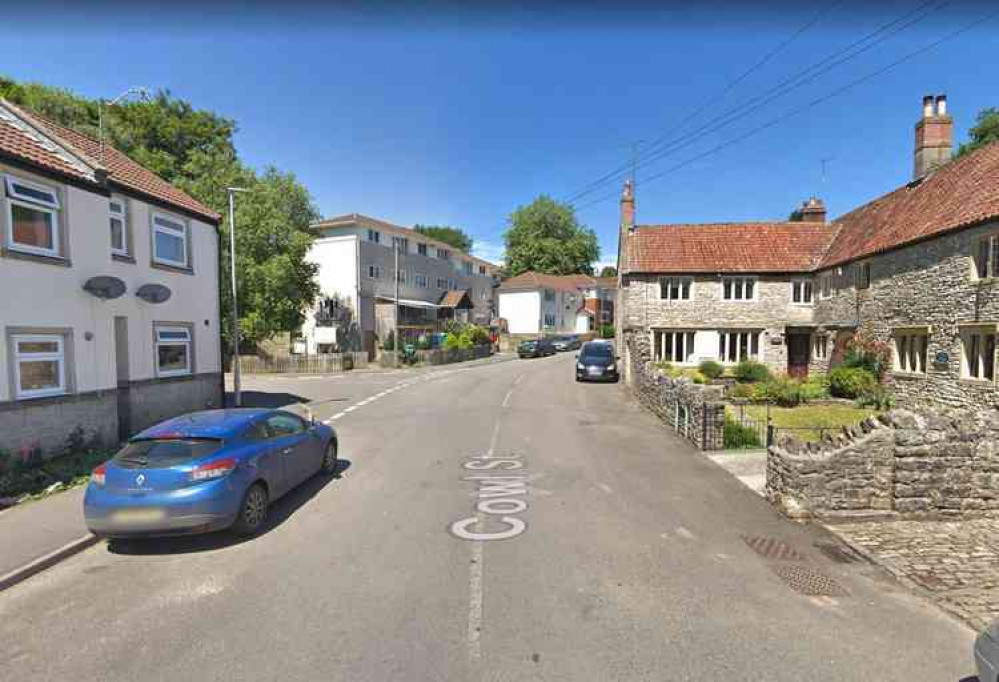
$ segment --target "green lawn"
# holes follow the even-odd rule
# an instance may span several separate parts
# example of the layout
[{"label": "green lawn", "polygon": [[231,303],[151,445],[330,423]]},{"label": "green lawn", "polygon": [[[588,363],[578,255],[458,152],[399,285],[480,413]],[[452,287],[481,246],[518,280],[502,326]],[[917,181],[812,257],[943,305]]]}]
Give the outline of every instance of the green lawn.
[{"label": "green lawn", "polygon": [[[821,438],[820,428],[830,428],[839,429],[845,426],[856,426],[867,417],[878,414],[876,410],[868,408],[859,408],[848,405],[806,405],[793,408],[770,407],[770,415],[776,427],[796,427],[800,429],[791,432],[801,441],[815,441]],[[754,420],[765,421],[767,416],[767,407],[763,405],[727,405],[726,410],[731,417],[738,419],[743,408],[747,417]]]}]

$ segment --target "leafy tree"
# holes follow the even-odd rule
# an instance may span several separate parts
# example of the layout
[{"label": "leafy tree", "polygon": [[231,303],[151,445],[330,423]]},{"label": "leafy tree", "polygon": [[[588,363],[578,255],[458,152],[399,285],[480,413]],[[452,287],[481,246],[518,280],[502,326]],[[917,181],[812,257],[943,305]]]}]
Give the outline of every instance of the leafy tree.
[{"label": "leafy tree", "polygon": [[976,125],[969,130],[970,140],[959,147],[958,156],[967,154],[993,142],[999,141],[999,109],[989,107],[979,112]]},{"label": "leafy tree", "polygon": [[571,206],[542,195],[526,206],[518,207],[510,217],[510,226],[504,235],[508,265],[511,277],[529,270],[555,275],[582,274],[593,275],[592,263],[599,258],[599,248],[595,233],[579,223]]},{"label": "leafy tree", "polygon": [[601,270],[599,275],[601,278],[612,277],[617,277],[617,268],[614,266],[604,266]]},{"label": "leafy tree", "polygon": [[[308,225],[319,216],[306,189],[291,175],[269,167],[259,174],[240,162],[232,140],[236,122],[209,111],[195,110],[190,103],[173,97],[168,91],[159,91],[150,102],[128,101],[104,110],[106,141],[138,162],[184,190],[224,217],[220,237],[224,264],[229,263],[228,210],[227,187],[237,186],[250,190],[236,197],[237,274],[241,335],[250,346],[279,332],[295,331],[301,324],[304,311],[319,293],[314,280],[315,266],[304,261],[312,238]],[[100,102],[83,98],[69,91],[35,83],[19,83],[0,76],[0,96],[74,130],[96,137]],[[229,267],[221,268],[224,341],[231,347],[231,288]]]},{"label": "leafy tree", "polygon": [[789,213],[787,220],[789,222],[801,222],[803,219],[803,214],[801,209],[795,209]]},{"label": "leafy tree", "polygon": [[414,226],[414,230],[427,236],[450,245],[458,249],[467,253],[471,252],[473,245],[473,238],[462,230],[458,228],[447,226],[422,225],[418,224]]}]

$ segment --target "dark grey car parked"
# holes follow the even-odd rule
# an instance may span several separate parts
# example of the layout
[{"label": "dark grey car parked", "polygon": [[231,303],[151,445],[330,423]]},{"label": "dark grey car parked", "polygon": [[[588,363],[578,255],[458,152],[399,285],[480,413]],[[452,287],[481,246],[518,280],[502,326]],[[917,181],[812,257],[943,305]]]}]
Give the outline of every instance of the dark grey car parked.
[{"label": "dark grey car parked", "polygon": [[592,341],[583,344],[581,351],[576,357],[576,367],[575,371],[576,381],[606,381],[617,382],[619,378],[613,344],[605,342],[596,342]]}]

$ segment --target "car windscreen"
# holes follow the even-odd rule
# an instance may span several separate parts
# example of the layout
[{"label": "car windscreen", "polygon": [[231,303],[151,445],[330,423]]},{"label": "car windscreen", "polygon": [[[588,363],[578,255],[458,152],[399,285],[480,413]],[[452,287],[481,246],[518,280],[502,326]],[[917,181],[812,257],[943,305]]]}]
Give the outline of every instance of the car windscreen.
[{"label": "car windscreen", "polygon": [[582,353],[580,359],[584,362],[589,361],[594,362],[599,361],[603,361],[603,362],[612,360],[613,354],[609,348],[585,348]]},{"label": "car windscreen", "polygon": [[521,343],[522,348],[523,347],[531,347],[535,346],[539,342],[532,340],[528,341],[525,341]]},{"label": "car windscreen", "polygon": [[153,439],[134,441],[129,443],[112,458],[114,464],[122,468],[167,468],[184,464],[209,455],[222,448],[223,442],[217,439],[188,438],[186,439]]}]

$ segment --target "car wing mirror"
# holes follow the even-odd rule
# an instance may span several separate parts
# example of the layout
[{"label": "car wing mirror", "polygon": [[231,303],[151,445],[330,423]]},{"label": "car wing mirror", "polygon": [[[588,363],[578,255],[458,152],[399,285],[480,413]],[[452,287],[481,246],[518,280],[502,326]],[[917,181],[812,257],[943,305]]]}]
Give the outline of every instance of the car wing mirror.
[{"label": "car wing mirror", "polygon": [[308,406],[303,404],[302,407],[306,414],[307,419],[311,427],[316,427],[316,420],[314,414]]}]

